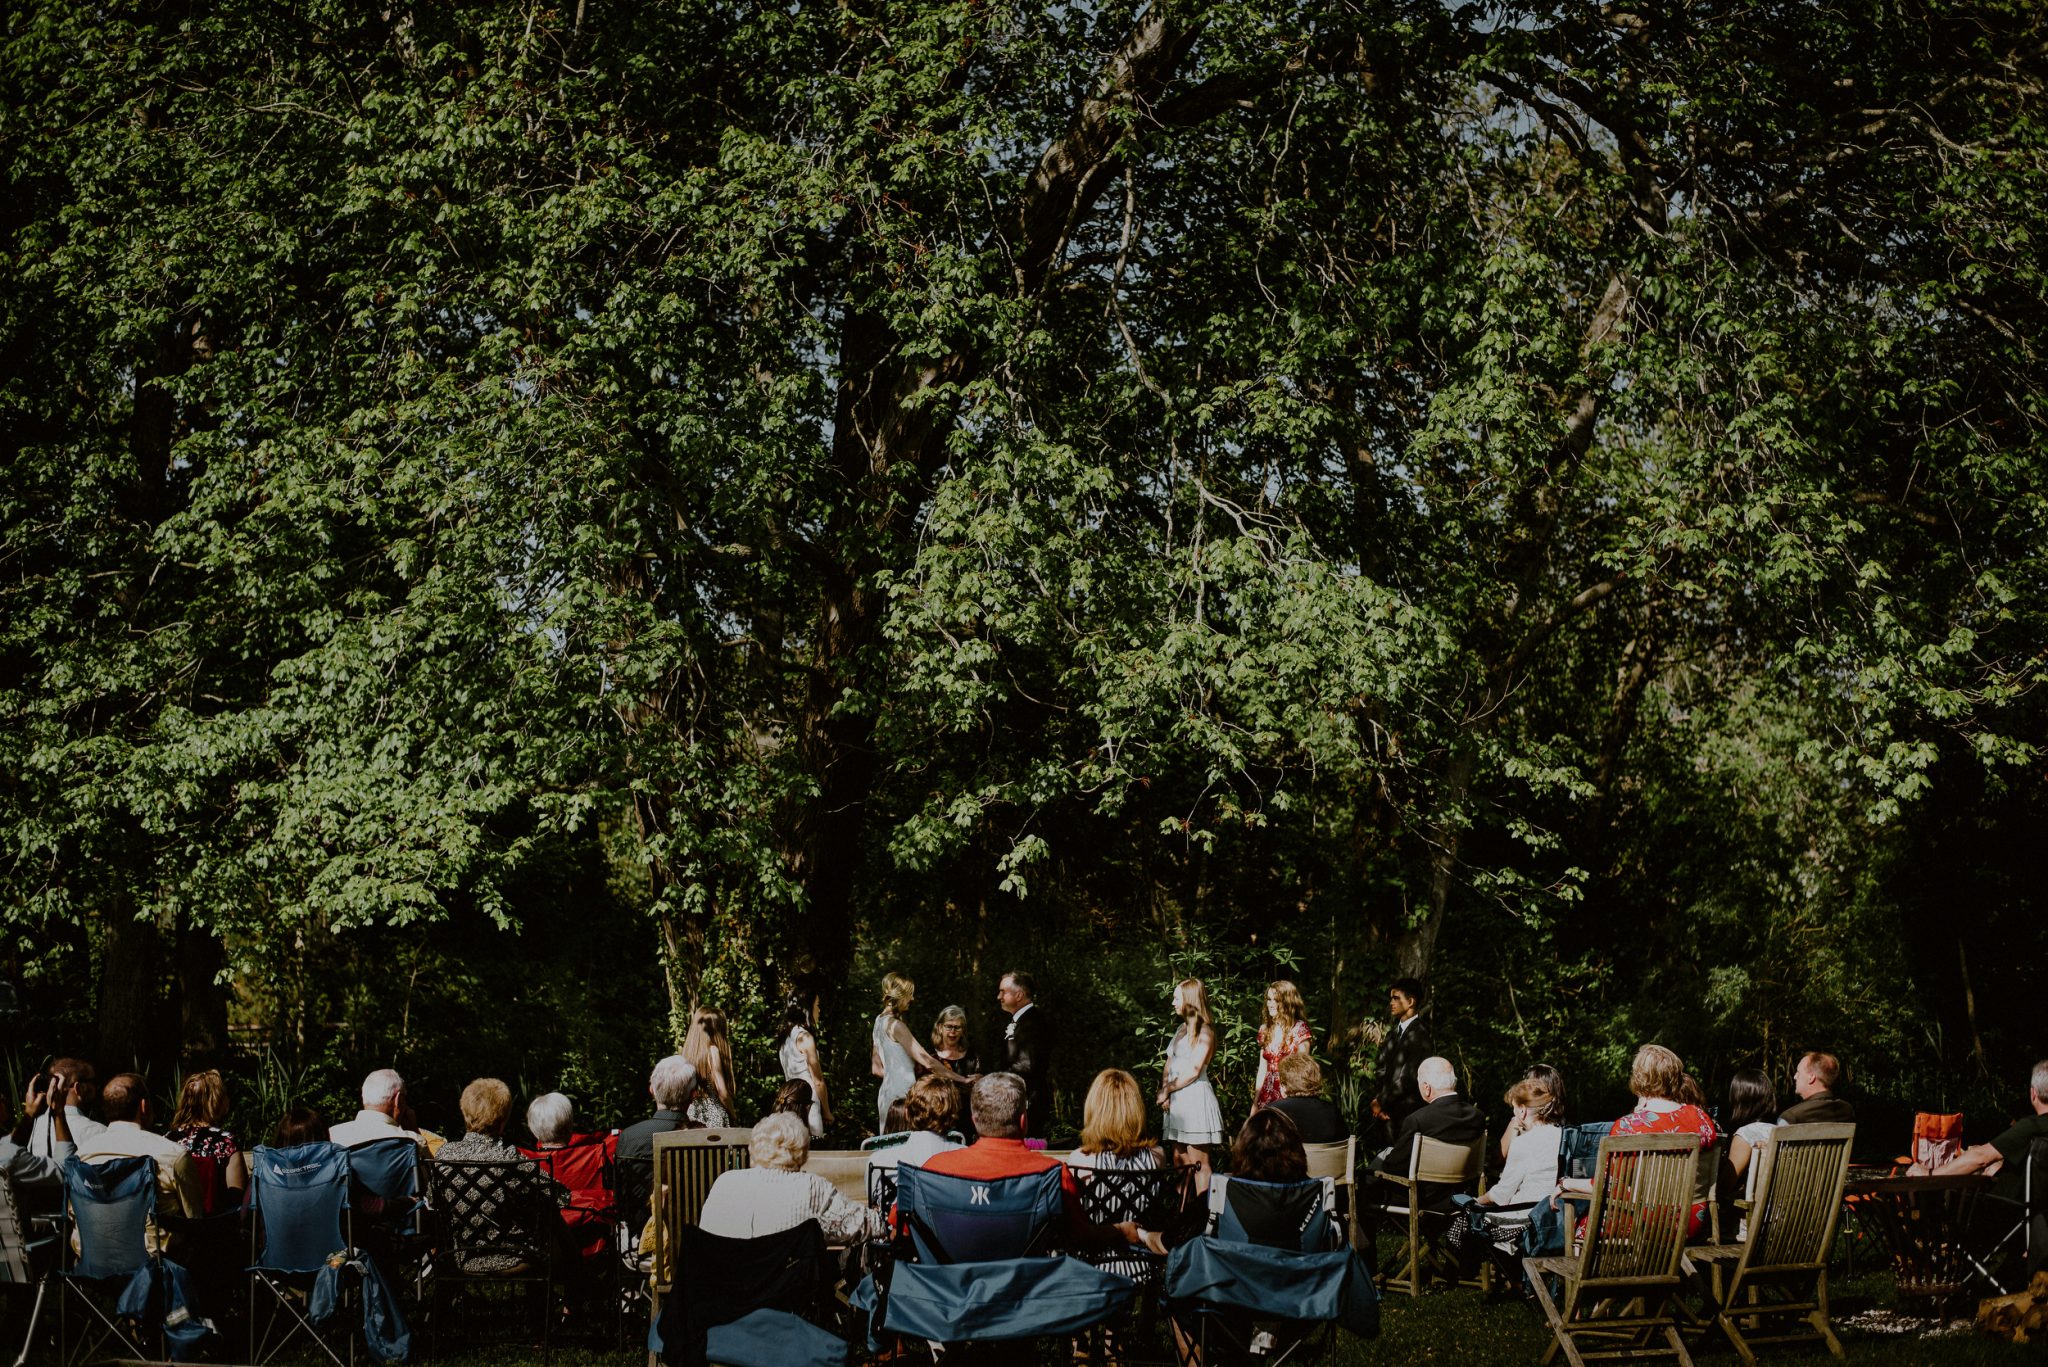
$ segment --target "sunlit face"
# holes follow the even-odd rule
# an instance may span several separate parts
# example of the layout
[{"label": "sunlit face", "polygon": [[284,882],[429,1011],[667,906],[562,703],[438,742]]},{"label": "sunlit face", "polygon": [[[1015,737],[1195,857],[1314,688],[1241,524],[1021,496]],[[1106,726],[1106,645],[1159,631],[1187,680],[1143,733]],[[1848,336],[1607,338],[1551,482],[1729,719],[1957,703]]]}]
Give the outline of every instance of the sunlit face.
[{"label": "sunlit face", "polygon": [[1269,1019],[1278,1017],[1280,1013],[1280,1002],[1276,991],[1269,989],[1265,996],[1265,1010]]},{"label": "sunlit face", "polygon": [[1184,988],[1176,986],[1171,997],[1173,1015],[1177,1017],[1184,1017],[1189,1011]]},{"label": "sunlit face", "polygon": [[1394,989],[1389,993],[1389,1014],[1397,1021],[1405,1019],[1415,1011],[1415,999],[1402,990]]},{"label": "sunlit face", "polygon": [[999,1004],[1004,1011],[1013,1014],[1026,1003],[1025,995],[1012,979],[1007,975],[1000,980],[997,997]]},{"label": "sunlit face", "polygon": [[1824,1089],[1818,1074],[1810,1062],[1802,1059],[1795,1069],[1794,1080],[1795,1091],[1802,1099],[1809,1097]]},{"label": "sunlit face", "polygon": [[959,1048],[964,1032],[964,1023],[957,1020],[946,1020],[939,1025],[939,1035],[947,1049]]}]

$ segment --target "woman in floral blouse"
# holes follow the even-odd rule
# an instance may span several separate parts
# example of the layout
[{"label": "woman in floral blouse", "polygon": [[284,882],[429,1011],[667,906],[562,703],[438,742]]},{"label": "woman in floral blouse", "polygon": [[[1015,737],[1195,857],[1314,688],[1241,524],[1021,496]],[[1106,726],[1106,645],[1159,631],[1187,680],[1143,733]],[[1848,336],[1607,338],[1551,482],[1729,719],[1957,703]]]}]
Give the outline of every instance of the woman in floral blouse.
[{"label": "woman in floral blouse", "polygon": [[167,1138],[185,1147],[205,1179],[204,1213],[209,1215],[241,1205],[248,1181],[247,1159],[236,1136],[225,1127],[230,1107],[224,1080],[217,1070],[209,1069],[186,1076]]},{"label": "woman in floral blouse", "polygon": [[1255,1105],[1261,1107],[1280,1099],[1283,1094],[1278,1073],[1280,1062],[1294,1054],[1308,1052],[1311,1046],[1311,1031],[1306,1021],[1303,1000],[1296,986],[1289,980],[1278,980],[1269,984],[1265,997],[1264,1017],[1259,1031],[1260,1059],[1255,1086]]}]

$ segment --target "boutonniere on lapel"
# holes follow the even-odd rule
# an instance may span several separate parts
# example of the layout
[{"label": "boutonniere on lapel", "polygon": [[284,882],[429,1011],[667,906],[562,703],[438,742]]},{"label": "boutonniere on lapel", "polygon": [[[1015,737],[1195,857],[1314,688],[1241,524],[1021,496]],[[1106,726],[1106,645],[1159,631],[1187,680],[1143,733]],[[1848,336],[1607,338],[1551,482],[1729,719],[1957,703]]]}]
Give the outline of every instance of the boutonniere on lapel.
[{"label": "boutonniere on lapel", "polygon": [[1006,1026],[1005,1035],[1006,1041],[1014,1041],[1015,1021],[1013,1020]]}]

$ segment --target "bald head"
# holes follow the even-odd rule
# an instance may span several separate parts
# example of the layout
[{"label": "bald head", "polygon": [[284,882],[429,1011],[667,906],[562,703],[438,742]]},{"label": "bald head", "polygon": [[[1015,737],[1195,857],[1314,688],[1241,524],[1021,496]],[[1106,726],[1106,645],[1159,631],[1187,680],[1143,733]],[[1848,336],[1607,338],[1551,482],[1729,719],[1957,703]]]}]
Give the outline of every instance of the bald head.
[{"label": "bald head", "polygon": [[148,1106],[146,1080],[136,1073],[121,1073],[107,1080],[101,1091],[102,1112],[109,1123],[125,1121],[140,1124],[144,1122]]}]

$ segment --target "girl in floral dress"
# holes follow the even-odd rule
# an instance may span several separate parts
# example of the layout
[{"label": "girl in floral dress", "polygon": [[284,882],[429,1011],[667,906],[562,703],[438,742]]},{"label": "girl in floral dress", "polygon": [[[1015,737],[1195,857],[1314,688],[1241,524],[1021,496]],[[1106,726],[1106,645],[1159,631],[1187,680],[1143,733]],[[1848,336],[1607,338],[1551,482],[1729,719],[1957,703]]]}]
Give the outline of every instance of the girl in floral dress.
[{"label": "girl in floral dress", "polygon": [[1282,1094],[1278,1071],[1280,1062],[1298,1052],[1307,1052],[1311,1046],[1311,1031],[1306,1021],[1302,997],[1294,984],[1287,980],[1277,980],[1269,984],[1265,997],[1265,1013],[1259,1033],[1261,1052],[1255,1087],[1255,1106],[1262,1107],[1280,1099]]}]

